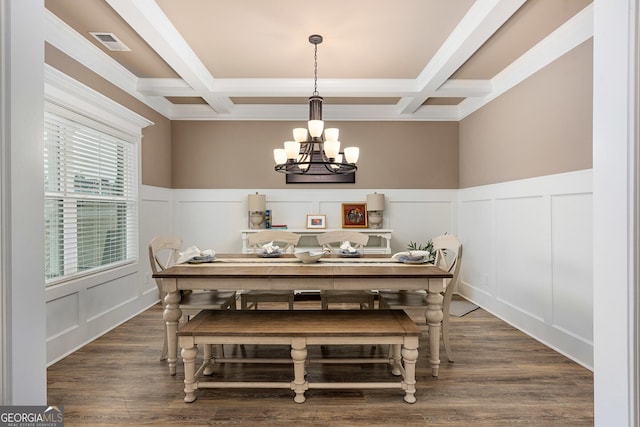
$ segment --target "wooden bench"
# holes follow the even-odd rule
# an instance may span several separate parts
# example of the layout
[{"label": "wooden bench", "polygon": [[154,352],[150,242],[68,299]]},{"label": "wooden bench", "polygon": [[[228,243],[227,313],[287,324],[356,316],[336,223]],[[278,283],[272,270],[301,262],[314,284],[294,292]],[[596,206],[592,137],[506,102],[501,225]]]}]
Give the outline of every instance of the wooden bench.
[{"label": "wooden bench", "polygon": [[[185,376],[184,401],[189,402],[196,400],[195,390],[202,388],[289,388],[295,392],[294,401],[302,404],[305,400],[304,391],[313,388],[400,388],[405,391],[404,400],[409,403],[415,403],[415,364],[418,358],[418,342],[421,331],[402,310],[269,310],[257,311],[227,310],[223,311],[203,311],[179,329],[177,333],[183,359]],[[196,370],[197,346],[208,344],[286,344],[291,346],[291,361],[293,365],[293,380],[289,382],[262,382],[250,381],[228,382],[199,380],[204,372],[209,372],[214,359],[204,360],[202,366]],[[357,345],[362,344],[389,344],[391,348],[389,361],[394,375],[401,376],[401,381],[369,382],[309,382],[305,377],[305,367],[308,345]]]}]

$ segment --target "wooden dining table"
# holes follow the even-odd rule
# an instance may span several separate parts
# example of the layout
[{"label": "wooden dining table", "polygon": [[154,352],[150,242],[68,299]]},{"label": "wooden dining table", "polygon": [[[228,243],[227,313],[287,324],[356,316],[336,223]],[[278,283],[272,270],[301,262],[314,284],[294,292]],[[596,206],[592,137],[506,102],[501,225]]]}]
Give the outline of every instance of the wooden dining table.
[{"label": "wooden dining table", "polygon": [[317,262],[305,265],[293,255],[285,255],[275,258],[264,258],[254,254],[217,254],[213,262],[194,264],[179,264],[154,274],[153,277],[162,279],[162,289],[165,293],[163,317],[167,325],[168,361],[170,374],[175,376],[177,360],[177,328],[182,314],[180,309],[181,291],[212,290],[379,290],[426,290],[426,319],[429,332],[429,358],[433,376],[437,377],[440,364],[439,354],[440,330],[443,317],[442,308],[444,281],[453,277],[450,273],[430,264],[404,264],[385,255],[368,254],[359,258],[343,258],[336,255],[325,255]]}]

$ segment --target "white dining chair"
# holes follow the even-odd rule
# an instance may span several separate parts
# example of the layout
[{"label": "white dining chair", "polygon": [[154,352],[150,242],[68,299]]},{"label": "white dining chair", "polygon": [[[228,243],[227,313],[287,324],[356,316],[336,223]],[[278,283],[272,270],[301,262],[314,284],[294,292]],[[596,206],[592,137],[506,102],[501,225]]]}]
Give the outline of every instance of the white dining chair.
[{"label": "white dining chair", "polygon": [[[300,235],[284,230],[266,230],[250,234],[248,238],[249,245],[255,254],[259,254],[264,245],[271,243],[280,247],[281,253],[293,253],[300,239]],[[268,302],[282,302],[287,304],[291,311],[294,307],[294,291],[284,290],[252,290],[250,291],[245,291],[240,294],[241,309],[245,310],[250,309],[258,309],[258,304]]]},{"label": "white dining chair", "polygon": [[[442,306],[443,313],[442,330],[442,337],[444,346],[449,362],[454,361],[449,341],[449,315],[452,296],[456,289],[460,278],[463,248],[461,241],[454,235],[446,234],[433,238],[433,248],[436,253],[435,265],[440,267],[444,270],[452,273],[453,277],[445,281],[445,285],[444,296]],[[389,309],[418,310],[422,311],[426,321],[426,296],[425,292],[419,291],[380,291],[379,298],[379,309]]]},{"label": "white dining chair", "polygon": [[[236,309],[236,291],[219,291],[215,291],[183,292],[179,306],[182,312],[182,316],[181,321],[187,320],[202,310]],[[148,249],[151,268],[152,273],[157,273],[175,264],[179,256],[179,252],[182,247],[182,240],[178,237],[170,235],[160,235],[153,238],[149,244]],[[158,278],[155,279],[163,309],[165,308],[165,294],[162,290],[162,279]],[[165,322],[164,342],[160,360],[166,360],[168,351],[166,324]],[[204,350],[210,352],[210,348]]]},{"label": "white dining chair", "polygon": [[[355,231],[349,230],[337,230],[323,233],[317,236],[318,243],[322,246],[323,250],[335,254],[341,254],[340,246],[345,242],[349,242],[350,246],[361,253],[362,253],[369,240],[369,235]],[[375,303],[375,295],[373,291],[324,290],[320,292],[321,300],[321,305],[322,309],[328,309],[330,304],[359,304],[360,308],[365,309],[374,309]]]}]

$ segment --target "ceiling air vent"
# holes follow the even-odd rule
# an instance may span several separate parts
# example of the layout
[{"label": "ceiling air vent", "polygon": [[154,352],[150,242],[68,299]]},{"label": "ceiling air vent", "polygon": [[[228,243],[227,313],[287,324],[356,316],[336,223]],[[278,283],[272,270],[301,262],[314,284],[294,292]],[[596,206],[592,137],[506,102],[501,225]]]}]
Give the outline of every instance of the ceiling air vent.
[{"label": "ceiling air vent", "polygon": [[131,50],[112,33],[100,32],[89,32],[94,37],[106,47],[112,51],[129,51]]}]

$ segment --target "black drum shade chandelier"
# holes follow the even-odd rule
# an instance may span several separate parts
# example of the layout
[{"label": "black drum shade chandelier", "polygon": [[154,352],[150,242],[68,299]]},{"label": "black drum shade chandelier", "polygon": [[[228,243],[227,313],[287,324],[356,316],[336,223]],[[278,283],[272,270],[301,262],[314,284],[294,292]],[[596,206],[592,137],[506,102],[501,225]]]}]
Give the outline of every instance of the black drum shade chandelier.
[{"label": "black drum shade chandelier", "polygon": [[307,128],[293,128],[293,140],[284,142],[284,148],[274,149],[275,171],[287,174],[312,175],[330,175],[354,173],[357,169],[356,163],[359,156],[359,147],[346,147],[344,151],[340,152],[339,129],[335,128],[324,129],[324,123],[322,119],[322,107],[323,99],[319,94],[317,88],[317,47],[323,40],[322,35],[310,35],[309,42],[314,45],[314,91],[309,100],[309,119]]}]

